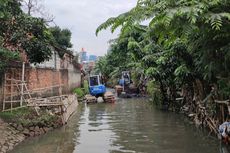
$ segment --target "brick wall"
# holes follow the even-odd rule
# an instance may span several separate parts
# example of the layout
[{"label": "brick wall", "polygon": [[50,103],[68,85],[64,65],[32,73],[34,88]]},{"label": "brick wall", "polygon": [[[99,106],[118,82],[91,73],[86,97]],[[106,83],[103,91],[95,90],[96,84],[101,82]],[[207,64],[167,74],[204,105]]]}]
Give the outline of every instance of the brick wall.
[{"label": "brick wall", "polygon": [[[26,67],[25,74],[25,80],[27,84],[29,90],[35,90],[33,96],[45,97],[50,96],[55,96],[60,94],[60,93],[64,94],[68,94],[69,93],[75,88],[80,86],[81,78],[80,71],[78,70],[73,70],[63,69],[57,70],[49,68],[38,68]],[[16,67],[18,68],[11,68],[7,70],[6,70],[5,74],[9,77],[16,79],[21,80],[21,75],[22,71],[21,67]],[[4,79],[3,78],[1,82],[3,83],[0,83],[0,102],[2,102],[3,98],[3,92],[2,87],[4,83]],[[44,89],[36,91],[36,89],[40,89],[42,88]],[[12,91],[10,89],[6,89],[9,90],[6,92],[8,92]],[[16,88],[13,90],[17,90]],[[59,86],[62,85],[61,87]],[[56,86],[54,87],[51,86]]]},{"label": "brick wall", "polygon": [[[68,70],[57,70],[46,68],[33,68],[29,70],[28,78],[26,79],[28,82],[28,88],[31,90],[35,89],[42,89],[42,90],[41,95],[42,96],[53,96],[61,94],[61,93],[64,94],[68,93],[70,90],[70,88],[68,84]],[[40,90],[36,93],[39,93]],[[41,88],[45,88],[43,89]]]}]

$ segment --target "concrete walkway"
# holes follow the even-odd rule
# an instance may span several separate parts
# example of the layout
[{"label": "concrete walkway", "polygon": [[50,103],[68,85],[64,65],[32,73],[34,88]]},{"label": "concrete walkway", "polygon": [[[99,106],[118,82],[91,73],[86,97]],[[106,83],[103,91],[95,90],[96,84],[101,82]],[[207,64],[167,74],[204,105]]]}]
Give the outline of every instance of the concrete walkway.
[{"label": "concrete walkway", "polygon": [[18,131],[16,130],[8,124],[2,121],[2,119],[0,119],[0,153],[5,153],[13,149],[14,147],[15,146],[21,142],[25,139],[25,136]]}]

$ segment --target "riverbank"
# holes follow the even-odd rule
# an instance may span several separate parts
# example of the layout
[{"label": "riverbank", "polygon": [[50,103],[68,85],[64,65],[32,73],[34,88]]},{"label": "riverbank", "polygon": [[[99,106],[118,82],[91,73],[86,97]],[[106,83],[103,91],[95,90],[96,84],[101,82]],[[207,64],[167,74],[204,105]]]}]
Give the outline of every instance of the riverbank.
[{"label": "riverbank", "polygon": [[0,153],[5,153],[10,151],[11,150],[21,142],[26,139],[30,137],[34,137],[45,134],[46,133],[62,126],[67,123],[67,122],[70,117],[76,110],[78,105],[78,101],[75,95],[69,95],[68,98],[64,99],[63,102],[63,106],[62,108],[58,107],[54,107],[50,106],[46,107],[40,107],[39,111],[39,115],[38,115],[36,110],[32,107],[27,107],[18,109],[11,112],[1,112],[0,115],[0,135],[1,133],[0,142]]},{"label": "riverbank", "polygon": [[0,131],[1,135],[0,140],[0,153],[5,153],[11,150],[17,145],[25,139],[24,133],[23,135],[20,131],[16,130],[7,123],[5,123],[1,118],[0,120]]},{"label": "riverbank", "polygon": [[0,140],[0,153],[5,153],[11,150],[21,142],[27,138],[31,137],[35,137],[46,133],[51,130],[55,129],[62,126],[63,125],[61,116],[47,114],[45,113],[39,116],[34,115],[34,112],[28,108],[23,109],[11,112],[5,112],[0,115],[3,119],[0,119],[1,124],[0,125],[0,131],[1,135]]}]

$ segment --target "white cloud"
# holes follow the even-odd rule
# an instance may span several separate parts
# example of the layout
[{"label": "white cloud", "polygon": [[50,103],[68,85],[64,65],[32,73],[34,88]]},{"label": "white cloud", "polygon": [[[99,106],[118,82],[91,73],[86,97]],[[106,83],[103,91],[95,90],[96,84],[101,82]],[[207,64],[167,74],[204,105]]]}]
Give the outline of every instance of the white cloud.
[{"label": "white cloud", "polygon": [[116,34],[112,34],[107,30],[100,33],[98,37],[95,36],[95,30],[101,23],[105,21],[110,17],[116,16],[131,9],[131,8],[135,6],[137,0],[64,0],[66,1],[60,0],[45,0],[44,4],[49,13],[55,16],[55,23],[62,28],[69,28],[72,32],[72,42],[74,45],[74,50],[79,51],[83,46],[90,54],[102,55],[106,53],[108,46],[107,42],[116,36]]}]

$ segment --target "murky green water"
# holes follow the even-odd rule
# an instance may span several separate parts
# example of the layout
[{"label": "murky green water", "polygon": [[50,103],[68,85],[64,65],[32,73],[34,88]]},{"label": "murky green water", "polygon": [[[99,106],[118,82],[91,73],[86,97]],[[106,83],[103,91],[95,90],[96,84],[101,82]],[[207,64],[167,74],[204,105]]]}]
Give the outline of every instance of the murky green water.
[{"label": "murky green water", "polygon": [[155,109],[143,99],[127,99],[119,101],[114,104],[107,104],[101,103],[93,105],[80,105],[76,114],[72,116],[72,117],[67,125],[61,128],[39,137],[28,139],[13,150],[12,153],[117,153],[121,152],[126,153],[140,152],[153,153],[222,153],[218,141],[207,137],[207,134],[202,133],[191,125],[184,121],[184,118],[180,115],[168,112],[163,112]]}]

